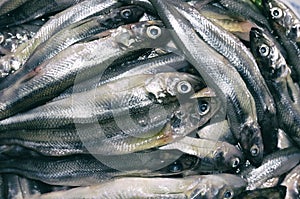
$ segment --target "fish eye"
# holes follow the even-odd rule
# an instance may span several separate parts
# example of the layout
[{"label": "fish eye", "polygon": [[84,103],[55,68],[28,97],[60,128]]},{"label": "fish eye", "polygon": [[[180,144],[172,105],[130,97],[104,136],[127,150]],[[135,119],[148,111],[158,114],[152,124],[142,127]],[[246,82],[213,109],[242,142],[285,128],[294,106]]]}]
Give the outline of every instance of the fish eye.
[{"label": "fish eye", "polygon": [[268,46],[266,44],[262,44],[259,48],[258,50],[261,56],[265,57],[269,55],[270,50]]},{"label": "fish eye", "polygon": [[161,34],[161,28],[160,28],[156,26],[151,26],[147,28],[146,32],[148,37],[152,39],[154,39],[158,38]]},{"label": "fish eye", "polygon": [[122,10],[120,14],[123,18],[127,19],[131,17],[133,14],[131,10],[129,9],[125,9],[123,10]]},{"label": "fish eye", "polygon": [[257,145],[253,145],[250,149],[251,156],[256,156],[259,154],[259,150],[260,151],[258,146]]},{"label": "fish eye", "polygon": [[180,172],[184,169],[183,168],[182,164],[178,162],[175,162],[168,167],[169,172],[174,173]]},{"label": "fish eye", "polygon": [[177,89],[178,93],[183,94],[187,94],[187,93],[191,92],[192,88],[191,84],[189,82],[185,81],[180,81],[177,85]]},{"label": "fish eye", "polygon": [[228,191],[225,191],[224,195],[224,199],[229,199],[233,197],[233,194],[230,190],[226,190]]},{"label": "fish eye", "polygon": [[282,9],[278,8],[279,7],[275,7],[270,10],[271,12],[271,16],[276,19],[278,19],[282,17],[283,16],[283,12]]},{"label": "fish eye", "polygon": [[236,158],[232,159],[232,166],[233,168],[237,167],[240,163],[240,159],[239,158]]},{"label": "fish eye", "polygon": [[202,101],[200,105],[199,103],[199,107],[200,115],[204,115],[208,113],[210,109],[210,107],[208,103],[209,102],[203,101]]}]

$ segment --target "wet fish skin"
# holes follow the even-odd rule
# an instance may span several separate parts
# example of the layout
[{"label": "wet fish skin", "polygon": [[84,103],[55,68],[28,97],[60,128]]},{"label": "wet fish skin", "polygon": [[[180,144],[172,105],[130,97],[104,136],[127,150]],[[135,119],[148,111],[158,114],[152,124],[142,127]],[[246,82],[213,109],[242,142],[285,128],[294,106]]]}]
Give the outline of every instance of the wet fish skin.
[{"label": "wet fish skin", "polygon": [[[116,6],[121,5],[115,0],[86,0],[73,6],[59,13],[49,20],[37,33],[34,38],[27,42],[19,46],[16,51],[1,58],[0,63],[1,78],[5,77],[7,72],[11,70],[18,70],[27,60],[32,53],[36,48],[38,46],[45,41],[51,37],[55,33],[71,24],[86,18],[96,13],[105,11]],[[5,72],[2,75],[2,70]]]},{"label": "wet fish skin", "polygon": [[299,198],[300,194],[299,195],[300,177],[300,165],[298,165],[289,172],[286,176],[281,184],[282,185],[286,187],[286,194],[285,199],[292,198]]},{"label": "wet fish skin", "polygon": [[293,11],[293,10],[288,7],[289,6],[284,3],[284,1],[278,0],[265,0],[267,1],[263,1],[263,5],[269,12],[269,17],[272,19],[273,23],[276,23],[285,29],[285,35],[290,39],[295,42],[299,42],[300,40],[300,20],[297,16]]},{"label": "wet fish skin", "polygon": [[64,98],[69,97],[72,93],[77,92],[81,92],[93,89],[96,87],[89,82],[95,82],[96,86],[99,86],[115,80],[140,74],[153,74],[165,72],[174,72],[178,70],[189,66],[189,63],[181,56],[174,53],[168,53],[160,56],[148,59],[126,64],[121,66],[121,68],[119,64],[113,64],[106,69],[100,76],[96,76],[91,79],[82,82],[77,84],[75,90],[72,86],[66,90],[57,97],[52,100],[53,101]]},{"label": "wet fish skin", "polygon": [[266,156],[265,157],[262,163],[258,168],[254,168],[244,171],[241,175],[248,183],[246,190],[253,190],[260,186],[261,185],[266,181],[271,178],[279,176],[290,170],[298,164],[300,160],[300,153],[299,149],[294,147],[290,147],[290,148],[283,149],[270,154]]},{"label": "wet fish skin", "polygon": [[[208,86],[214,90],[220,98],[223,104],[227,109],[231,127],[235,136],[241,143],[244,150],[251,161],[259,163],[262,159],[263,149],[261,134],[256,116],[256,109],[254,100],[244,83],[237,72],[225,59],[210,48],[198,36],[192,29],[193,29],[186,18],[180,15],[175,8],[171,8],[174,2],[150,0],[157,9],[160,16],[167,27],[168,28],[174,30],[171,34],[175,44],[184,52],[187,59],[199,72]],[[249,99],[245,101],[245,95]],[[230,77],[236,77],[233,79]]]},{"label": "wet fish skin", "polygon": [[239,2],[232,0],[222,0],[218,2],[230,11],[233,13],[231,14],[237,14],[240,16],[242,16],[252,21],[259,26],[263,28],[265,28],[270,31],[272,31],[272,29],[268,21],[263,15],[258,8],[256,10],[255,7],[248,5],[253,3],[249,2],[241,1],[237,1]]},{"label": "wet fish skin", "polygon": [[215,25],[203,16],[196,10],[189,6],[182,4],[175,5],[178,9],[181,14],[186,17],[203,40],[226,58],[228,59],[232,66],[234,66],[246,84],[248,89],[252,95],[255,101],[258,121],[263,132],[271,132],[270,134],[272,135],[276,128],[277,123],[275,103],[271,94],[263,77],[260,72],[254,57],[245,45],[237,38],[220,27]]},{"label": "wet fish skin", "polygon": [[[108,14],[98,16],[72,24],[55,34],[42,44],[35,50],[27,61],[22,68],[13,74],[6,78],[3,82],[0,87],[2,88],[6,88],[15,83],[23,76],[31,71],[39,65],[46,60],[50,59],[65,49],[69,46],[82,40],[89,37],[102,32],[106,30],[114,28],[124,24],[137,22],[144,12],[142,8],[135,6],[127,6],[114,9]],[[128,12],[131,16],[127,17],[122,14],[124,12]]]},{"label": "wet fish skin", "polygon": [[34,36],[35,34],[41,27],[44,22],[40,19],[36,20],[31,23],[25,24],[22,25],[9,28],[1,29],[0,34],[0,48],[1,48],[0,52],[1,56],[3,56],[10,53],[16,49],[20,44],[26,42]]},{"label": "wet fish skin", "polygon": [[287,147],[291,147],[295,144],[293,144],[291,139],[282,129],[278,129],[278,137],[277,135],[278,139],[277,148],[280,149],[289,148]]},{"label": "wet fish skin", "polygon": [[160,147],[161,150],[168,150],[172,149],[172,150],[176,149],[181,151],[187,154],[194,155],[207,161],[211,161],[215,168],[216,168],[220,171],[229,170],[237,167],[244,163],[244,158],[242,152],[233,145],[224,142],[213,140],[195,138],[187,137],[187,136],[177,141],[164,146]]},{"label": "wet fish skin", "polygon": [[[161,146],[180,139],[208,121],[219,109],[220,103],[205,101],[206,106],[209,106],[209,110],[202,112],[199,110],[197,102],[189,102],[179,105],[173,105],[168,108],[159,106],[155,110],[156,115],[152,115],[148,118],[142,119],[148,122],[140,126],[132,123],[134,115],[129,116],[125,115],[118,119],[124,122],[106,122],[102,124],[76,125],[74,129],[56,129],[32,130],[17,130],[12,132],[8,131],[0,133],[0,144],[5,145],[17,144],[46,155],[61,156],[72,154],[83,154],[87,153],[109,155],[115,155],[126,154]],[[180,110],[180,117],[175,115]],[[229,164],[233,164],[231,160],[228,160]],[[137,114],[146,114],[140,112]]]},{"label": "wet fish skin", "polygon": [[[56,128],[72,126],[76,124],[93,123],[97,121],[101,123],[114,118],[128,116],[133,113],[142,113],[142,109],[151,108],[155,109],[154,105],[164,105],[170,102],[178,101],[181,94],[178,91],[176,85],[182,82],[190,86],[190,93],[187,93],[183,96],[188,99],[193,93],[198,91],[201,86],[200,79],[197,77],[186,73],[174,72],[169,73],[147,74],[143,74],[132,76],[129,81],[126,76],[85,92],[76,93],[66,98],[54,101],[8,118],[0,121],[0,129],[3,130]],[[89,87],[95,85],[91,81]]]},{"label": "wet fish skin", "polygon": [[279,126],[299,145],[300,141],[300,112],[298,106],[296,102],[298,101],[297,96],[291,96],[290,93],[298,93],[295,95],[299,95],[295,86],[291,80],[290,73],[291,71],[285,60],[268,35],[264,34],[262,30],[256,29],[252,29],[250,33],[251,41],[251,48],[253,53],[257,59],[259,63],[262,73],[266,80],[272,93],[277,106]]},{"label": "wet fish skin", "polygon": [[226,30],[232,33],[240,39],[245,41],[249,41],[249,33],[251,28],[254,27],[258,27],[257,25],[252,22],[241,16],[232,16],[231,12],[223,8],[209,4],[208,4],[203,7],[202,6],[199,8],[198,4],[202,5],[197,0],[192,6],[196,8],[201,14],[207,18],[212,22],[215,24],[220,26]]},{"label": "wet fish skin", "polygon": [[[67,198],[71,198],[75,196],[83,197],[102,198],[107,198],[111,199],[118,198],[126,199],[137,198],[160,198],[164,199],[171,198],[195,198],[199,197],[208,198],[223,198],[228,195],[232,196],[241,192],[245,185],[244,181],[236,176],[228,174],[217,174],[215,175],[189,176],[181,179],[171,178],[127,178],[129,177],[115,179],[106,183],[101,184],[88,187],[76,188],[69,191],[52,193],[41,195],[37,198],[48,199],[60,197]],[[202,187],[205,182],[209,188],[205,189]],[[222,183],[228,184],[225,187]],[[164,186],[157,186],[158,183]]]},{"label": "wet fish skin", "polygon": [[36,0],[30,0],[32,1],[28,1],[21,5],[17,8],[13,10],[12,10],[5,15],[1,15],[0,18],[0,27],[2,28],[7,27],[11,27],[29,22],[40,17],[61,11],[74,5],[83,1],[85,0],[82,0],[50,0],[46,0],[42,2],[40,2]]},{"label": "wet fish skin", "polygon": [[286,188],[283,186],[275,186],[277,187],[266,188],[249,191],[250,190],[242,192],[241,194],[237,196],[237,198],[244,199],[250,199],[257,198],[266,199],[270,198],[275,199],[281,199],[285,197],[285,192]]},{"label": "wet fish skin", "polygon": [[91,156],[82,156],[70,156],[63,158],[44,157],[21,159],[11,159],[7,161],[1,161],[0,173],[13,173],[21,175],[26,177],[26,178],[38,180],[48,184],[55,185],[83,186],[90,185],[95,183],[99,183],[112,177],[116,170],[110,168],[103,164],[98,160]]},{"label": "wet fish skin", "polygon": [[[52,59],[39,66],[26,76],[20,79],[17,83],[6,89],[0,91],[1,100],[0,111],[0,118],[5,118],[33,106],[36,106],[58,95],[67,88],[78,82],[91,77],[96,74],[100,74],[117,58],[135,50],[154,47],[163,45],[168,42],[167,36],[168,34],[166,30],[162,28],[162,24],[158,21],[149,21],[119,27],[119,28],[109,31],[113,35],[86,43],[80,43],[67,48]],[[157,35],[146,34],[148,31],[153,29],[157,30]]]},{"label": "wet fish skin", "polygon": [[299,82],[300,68],[298,63],[300,62],[300,49],[295,41],[291,40],[286,34],[286,29],[281,24],[277,23],[277,21],[273,19],[271,10],[272,8],[272,4],[267,3],[270,1],[263,1],[263,7],[268,19],[274,30],[273,32],[278,39],[279,43],[283,46],[287,53],[286,58],[286,60],[292,71],[292,76],[295,82],[296,81],[299,85]]},{"label": "wet fish skin", "polygon": [[16,9],[17,8],[28,1],[30,0],[19,0],[15,1],[9,0],[5,0],[0,3],[0,15],[2,15],[6,14],[12,10]]},{"label": "wet fish skin", "polygon": [[206,126],[205,126],[197,131],[197,136],[198,134],[199,138],[212,140],[216,140],[226,142],[233,145],[237,144],[237,142],[233,135],[231,131],[227,120],[223,120],[223,121],[213,123]]}]

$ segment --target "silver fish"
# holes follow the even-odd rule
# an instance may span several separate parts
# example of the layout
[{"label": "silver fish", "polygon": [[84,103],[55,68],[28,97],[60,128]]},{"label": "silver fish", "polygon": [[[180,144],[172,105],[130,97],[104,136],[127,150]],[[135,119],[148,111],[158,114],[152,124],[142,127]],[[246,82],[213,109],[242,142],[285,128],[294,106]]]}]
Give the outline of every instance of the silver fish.
[{"label": "silver fish", "polygon": [[50,19],[37,33],[34,38],[27,42],[19,46],[16,51],[11,54],[5,56],[0,59],[0,76],[4,76],[9,71],[3,71],[3,75],[1,75],[3,69],[8,70],[18,70],[22,66],[23,66],[26,61],[32,53],[37,47],[39,45],[48,39],[54,34],[63,28],[75,22],[79,21],[88,17],[98,12],[104,11],[120,4],[115,0],[86,0],[69,8],[59,13]]},{"label": "silver fish", "polygon": [[0,118],[4,118],[42,103],[53,98],[70,86],[95,75],[100,74],[116,59],[121,56],[124,56],[135,50],[154,47],[166,44],[168,41],[168,31],[162,27],[161,21],[148,21],[119,27],[119,28],[109,31],[110,35],[104,38],[97,39],[86,43],[79,43],[72,46],[59,53],[59,54],[36,68],[8,88],[0,91],[1,100],[0,101]]},{"label": "silver fish", "polygon": [[248,183],[246,190],[253,190],[258,187],[260,186],[269,179],[275,177],[280,176],[286,172],[290,170],[298,164],[300,160],[300,153],[299,149],[294,147],[290,147],[290,148],[283,149],[270,154],[265,157],[260,167],[256,168],[254,168],[244,171],[241,175]]},{"label": "silver fish", "polygon": [[197,156],[202,159],[209,159],[215,166],[219,171],[225,170],[229,170],[237,167],[243,163],[244,158],[242,152],[233,145],[229,144],[225,142],[211,140],[195,138],[189,137],[187,136],[177,141],[163,146],[159,149],[165,150],[176,149],[188,154]]},{"label": "silver fish", "polygon": [[103,15],[99,15],[91,18],[74,23],[67,27],[61,30],[55,34],[42,44],[38,46],[36,50],[32,54],[21,69],[17,71],[13,74],[6,78],[1,84],[0,88],[6,88],[14,84],[21,78],[28,73],[33,70],[43,62],[53,57],[71,45],[91,36],[124,24],[130,23],[137,22],[144,12],[144,10],[137,6],[127,6],[114,9],[108,14]]},{"label": "silver fish", "polygon": [[[68,191],[55,192],[37,196],[37,198],[46,199],[83,197],[84,198],[115,199],[154,198],[158,198],[165,199],[170,198],[174,199],[199,198],[231,198],[236,195],[238,195],[245,186],[245,182],[237,176],[229,174],[218,174],[214,175],[190,176],[183,178],[138,178],[128,177],[115,179],[109,182],[91,186],[72,189]],[[162,186],[157,186],[159,184]]]},{"label": "silver fish", "polygon": [[296,89],[294,83],[291,79],[291,71],[284,58],[270,37],[261,30],[257,29],[252,29],[250,33],[251,41],[251,47],[252,51],[256,58],[259,64],[261,71],[265,78],[273,95],[275,101],[277,106],[278,118],[278,122],[281,128],[299,145],[300,143],[300,112],[299,107],[296,102],[299,101],[297,87]]},{"label": "silver fish", "polygon": [[[132,76],[129,80],[126,76],[107,83],[88,91],[76,93],[66,98],[54,101],[8,118],[0,121],[0,130],[23,129],[38,129],[67,127],[76,124],[84,124],[93,123],[97,121],[101,123],[117,117],[129,116],[134,113],[143,113],[142,110],[150,109],[154,105],[163,105],[169,102],[176,102],[181,95],[187,99],[202,86],[198,77],[186,73],[174,72],[169,73],[147,74],[143,74]],[[187,91],[181,91],[181,87],[188,86]]]},{"label": "silver fish", "polygon": [[291,8],[290,9],[286,3],[285,5],[285,1],[277,0],[265,0],[263,4],[269,11],[269,17],[270,15],[272,21],[275,23],[279,24],[280,26],[284,28],[286,36],[290,39],[296,42],[300,42],[300,20]]},{"label": "silver fish", "polygon": [[[228,111],[227,115],[228,115],[231,127],[236,138],[240,141],[243,148],[251,160],[258,163],[262,160],[263,148],[261,133],[257,120],[255,103],[253,98],[240,76],[233,66],[228,63],[224,57],[220,55],[212,49],[203,41],[199,37],[187,19],[183,16],[173,7],[174,2],[167,1],[150,0],[157,9],[160,16],[168,28],[172,30],[171,34],[174,42],[185,55],[187,59],[199,72],[208,86],[214,90]],[[248,100],[244,100],[246,96]]]}]

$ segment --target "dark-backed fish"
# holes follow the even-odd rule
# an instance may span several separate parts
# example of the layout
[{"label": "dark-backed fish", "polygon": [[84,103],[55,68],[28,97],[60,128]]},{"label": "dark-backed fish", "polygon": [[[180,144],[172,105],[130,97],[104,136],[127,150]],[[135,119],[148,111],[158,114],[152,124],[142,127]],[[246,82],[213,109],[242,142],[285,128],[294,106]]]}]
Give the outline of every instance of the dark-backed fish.
[{"label": "dark-backed fish", "polygon": [[216,166],[214,167],[219,169],[219,171],[225,170],[229,170],[237,167],[243,163],[244,159],[242,152],[233,145],[224,142],[213,140],[202,139],[198,138],[193,138],[187,136],[177,141],[163,146],[159,149],[166,150],[175,150],[173,149],[179,150],[187,154],[193,155],[206,160],[213,163],[212,164]]},{"label": "dark-backed fish", "polygon": [[35,35],[32,39],[25,43],[21,45],[12,53],[0,58],[0,71],[1,77],[5,77],[5,73],[11,72],[11,70],[17,70],[24,65],[24,64],[37,47],[42,43],[51,37],[55,33],[71,24],[91,16],[96,13],[100,12],[104,12],[113,7],[120,5],[116,0],[86,0],[73,6],[57,14],[50,19]]},{"label": "dark-backed fish", "polygon": [[59,53],[58,55],[40,65],[20,79],[8,88],[0,91],[1,100],[0,101],[0,118],[4,118],[10,116],[34,106],[36,106],[58,95],[67,88],[80,81],[85,80],[97,74],[103,73],[108,66],[119,57],[125,56],[131,52],[146,48],[150,48],[163,45],[168,42],[168,31],[162,27],[161,21],[148,21],[129,25],[121,26],[116,29],[109,31],[109,36],[84,43],[79,43],[72,46]]},{"label": "dark-backed fish", "polygon": [[290,170],[298,164],[300,160],[300,151],[299,149],[294,147],[290,147],[290,148],[283,149],[270,154],[265,157],[261,165],[257,168],[251,168],[242,172],[241,175],[248,183],[246,190],[253,190],[259,187],[260,186],[269,179],[275,177],[280,176],[286,172]]},{"label": "dark-backed fish", "polygon": [[251,47],[252,51],[256,58],[259,64],[261,72],[265,79],[273,95],[277,108],[277,114],[279,126],[299,145],[300,143],[300,112],[298,103],[299,99],[299,94],[297,89],[291,79],[291,71],[284,58],[270,37],[261,30],[259,29],[252,29],[250,33],[251,41]]},{"label": "dark-backed fish", "polygon": [[276,23],[281,27],[284,29],[285,33],[284,33],[287,37],[288,38],[295,42],[300,42],[300,20],[290,7],[283,1],[279,0],[266,0],[262,2],[265,7],[265,9],[269,11],[268,18],[269,16],[271,21],[272,19],[272,23]]},{"label": "dark-backed fish", "polygon": [[199,37],[188,20],[178,12],[174,6],[174,2],[151,0],[153,4],[157,9],[160,16],[167,27],[172,30],[171,33],[174,42],[185,55],[190,63],[197,69],[209,88],[213,89],[221,100],[227,111],[227,115],[229,119],[231,128],[236,138],[240,141],[243,148],[251,161],[259,163],[262,160],[263,148],[261,133],[257,120],[255,103],[253,98],[242,79],[236,70],[226,59],[211,48],[202,40]]},{"label": "dark-backed fish", "polygon": [[32,54],[22,68],[9,76],[2,82],[0,88],[6,88],[16,83],[20,78],[36,68],[39,65],[43,62],[53,57],[71,45],[91,36],[102,32],[119,26],[125,24],[130,23],[137,22],[144,12],[144,10],[137,6],[127,6],[114,9],[108,14],[96,16],[85,20],[74,23],[55,34],[42,44],[38,46],[36,50]]},{"label": "dark-backed fish", "polygon": [[[286,58],[286,60],[290,67],[292,71],[292,76],[295,81],[299,84],[300,68],[299,64],[300,62],[300,49],[295,40],[290,39],[287,34],[286,31],[287,31],[285,26],[284,28],[284,23],[280,23],[281,19],[286,20],[284,17],[287,13],[283,12],[287,10],[282,10],[282,7],[277,7],[276,1],[278,3],[280,1],[266,0],[268,1],[263,1],[263,7],[267,17],[274,30],[273,33],[278,39],[279,43],[283,46],[287,53]],[[290,16],[287,16],[288,19],[291,20]],[[299,26],[299,24],[297,30],[298,32]]]}]

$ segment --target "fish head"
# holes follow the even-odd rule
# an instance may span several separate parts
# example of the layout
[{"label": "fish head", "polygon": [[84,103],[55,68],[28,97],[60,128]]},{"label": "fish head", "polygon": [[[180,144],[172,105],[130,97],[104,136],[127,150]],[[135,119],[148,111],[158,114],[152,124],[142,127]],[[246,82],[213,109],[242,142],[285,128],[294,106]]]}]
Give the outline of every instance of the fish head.
[{"label": "fish head", "polygon": [[181,137],[186,135],[190,133],[198,128],[202,126],[210,120],[219,110],[221,106],[221,102],[219,98],[217,97],[212,97],[210,98],[207,97],[203,98],[191,98],[190,101],[184,102],[186,103],[181,103],[177,111],[175,111],[171,119],[171,126],[175,136]]},{"label": "fish head", "polygon": [[270,80],[274,80],[278,79],[283,78],[290,73],[290,69],[288,68],[285,60],[276,44],[273,40],[271,36],[267,35],[262,29],[254,28],[250,30],[250,42],[251,50],[254,56],[258,63],[258,65],[262,74],[267,81]]},{"label": "fish head", "polygon": [[245,162],[245,160],[243,152],[236,147],[236,146],[223,142],[221,147],[223,148],[222,152],[220,153],[219,154],[217,150],[215,153],[215,155],[214,157],[221,161],[215,161],[221,163],[220,166],[222,166],[227,169],[235,169],[241,165]]},{"label": "fish head", "polygon": [[193,183],[193,187],[187,194],[189,199],[190,198],[205,198],[210,199],[208,198],[223,199],[230,199],[234,197],[239,194],[242,190],[244,190],[246,186],[246,182],[241,178],[235,175],[229,174],[216,174],[214,175],[205,175],[201,177],[199,177],[197,182],[196,180],[194,184]]},{"label": "fish head", "polygon": [[263,155],[264,147],[260,129],[257,123],[251,122],[250,121],[242,127],[241,132],[241,136],[240,143],[243,149],[244,149],[245,157],[247,157],[252,164],[256,166],[260,165],[263,159]]},{"label": "fish head", "polygon": [[145,11],[142,7],[135,5],[131,5],[127,6],[121,7],[115,10],[113,10],[113,15],[114,13],[117,17],[113,18],[116,20],[124,21],[126,23],[133,23],[137,21],[142,17],[145,12]]},{"label": "fish head", "polygon": [[137,47],[146,46],[149,48],[153,47],[153,48],[157,47],[162,46],[170,41],[169,31],[166,29],[161,21],[144,21],[142,22],[134,23],[119,27],[113,31],[112,35],[115,39],[115,43],[121,48],[126,49],[133,49]]},{"label": "fish head", "polygon": [[264,2],[263,0],[263,5],[264,9],[268,12],[268,18],[272,20],[273,23],[276,23],[276,27],[279,28],[279,27],[283,28],[284,31],[286,35],[287,36],[291,39],[295,40],[300,39],[300,21],[299,21],[297,16],[293,11],[292,9],[282,2],[277,0],[265,0]]},{"label": "fish head", "polygon": [[272,21],[275,22],[283,26],[290,20],[287,15],[287,9],[286,5],[281,2],[280,2],[277,0],[263,0],[262,3],[264,10],[267,11],[267,15],[270,20],[274,20]]},{"label": "fish head", "polygon": [[164,103],[168,103],[168,99],[177,100],[181,105],[188,101],[191,102],[191,96],[195,94],[198,90],[204,86],[204,85],[201,79],[196,76],[185,73],[175,72],[168,72],[164,73],[158,73],[153,76],[153,78],[149,79],[146,84],[146,90],[153,95],[156,101]]}]

